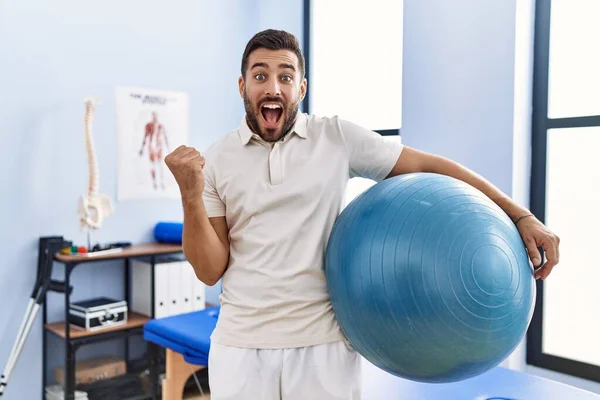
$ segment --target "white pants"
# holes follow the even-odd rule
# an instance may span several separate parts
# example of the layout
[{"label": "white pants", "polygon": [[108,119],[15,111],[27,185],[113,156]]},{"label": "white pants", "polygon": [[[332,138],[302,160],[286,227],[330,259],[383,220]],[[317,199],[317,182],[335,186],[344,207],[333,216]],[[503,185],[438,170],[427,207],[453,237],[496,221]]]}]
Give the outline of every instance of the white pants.
[{"label": "white pants", "polygon": [[356,351],[347,346],[345,342],[340,341],[316,346],[287,349],[249,349],[225,346],[212,342],[209,354],[208,373],[212,400],[359,400],[361,396],[361,364],[360,357]]}]

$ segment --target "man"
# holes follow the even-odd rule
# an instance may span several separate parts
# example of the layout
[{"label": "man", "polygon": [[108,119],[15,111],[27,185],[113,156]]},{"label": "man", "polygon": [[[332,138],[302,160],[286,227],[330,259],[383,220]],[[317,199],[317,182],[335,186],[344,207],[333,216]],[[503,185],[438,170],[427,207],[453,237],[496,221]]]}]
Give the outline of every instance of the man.
[{"label": "man", "polygon": [[539,245],[545,249],[548,261],[536,273],[537,278],[546,278],[558,260],[558,238],[524,208],[515,203],[483,178],[450,160],[387,141],[374,132],[338,118],[324,118],[298,113],[298,107],[307,90],[304,61],[296,38],[286,32],[269,30],[258,33],[250,40],[243,54],[239,90],[247,112],[240,126],[209,148],[205,158],[193,148],[181,146],[165,159],[180,187],[184,210],[183,248],[199,280],[211,286],[222,278],[221,314],[212,336],[209,363],[210,385],[213,399],[285,399],[360,399],[360,357],[345,341],[335,319],[327,292],[323,269],[323,259],[329,234],[343,203],[343,196],[349,177],[360,176],[376,180],[412,172],[431,172],[456,177],[481,190],[502,207],[518,226],[534,265],[540,266]]},{"label": "man", "polygon": [[163,124],[159,122],[157,113],[153,110],[152,115],[152,120],[145,125],[143,141],[138,155],[142,156],[147,142],[148,144],[148,154],[151,165],[151,177],[155,191],[159,185],[157,177],[157,168],[160,175],[160,187],[165,190],[162,161],[164,152],[165,154],[168,150],[168,142],[166,132]]}]

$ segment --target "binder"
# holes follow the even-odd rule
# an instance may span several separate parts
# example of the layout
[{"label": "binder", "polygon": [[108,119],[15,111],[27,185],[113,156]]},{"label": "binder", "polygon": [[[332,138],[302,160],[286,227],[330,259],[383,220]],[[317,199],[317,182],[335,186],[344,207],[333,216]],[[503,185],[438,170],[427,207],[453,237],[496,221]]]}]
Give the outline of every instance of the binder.
[{"label": "binder", "polygon": [[[151,318],[162,318],[171,315],[169,306],[170,300],[171,270],[175,262],[164,262],[156,263],[154,267],[154,287],[152,287],[152,268],[151,263],[139,260],[132,260],[130,266],[130,277],[131,287],[129,308],[133,311]],[[152,312],[152,305],[154,305],[154,315]]]},{"label": "binder", "polygon": [[201,310],[206,308],[206,285],[194,275],[193,284],[193,294],[194,298],[193,309],[196,310]]},{"label": "binder", "polygon": [[152,317],[152,306],[150,302],[151,298],[149,293],[151,285],[151,273],[150,266],[137,260],[132,260],[130,263],[130,298],[129,309],[134,312],[150,317]]},{"label": "binder", "polygon": [[195,282],[197,278],[193,269],[190,263],[186,261],[182,261],[180,264],[181,272],[180,286],[181,288],[180,293],[181,313],[185,313],[194,311],[194,290]]},{"label": "binder", "polygon": [[181,302],[181,277],[182,273],[181,262],[175,262],[169,263],[168,270],[168,288],[169,308],[169,312],[168,312],[170,316],[180,314],[182,309]]},{"label": "binder", "polygon": [[[160,263],[155,265],[155,276],[154,299],[154,318],[163,318],[172,315],[170,304],[170,294],[172,267],[173,263]],[[145,291],[151,293],[151,289],[149,286]],[[146,268],[150,270],[150,265]]]},{"label": "binder", "polygon": [[[160,318],[205,309],[206,305],[206,287],[196,276],[193,268],[187,260],[172,259],[158,261],[154,267],[155,280],[153,289],[151,280],[152,267],[149,262],[138,260],[133,260],[130,265],[131,298],[130,310],[154,318]],[[154,316],[152,312],[152,306],[154,302]]]}]

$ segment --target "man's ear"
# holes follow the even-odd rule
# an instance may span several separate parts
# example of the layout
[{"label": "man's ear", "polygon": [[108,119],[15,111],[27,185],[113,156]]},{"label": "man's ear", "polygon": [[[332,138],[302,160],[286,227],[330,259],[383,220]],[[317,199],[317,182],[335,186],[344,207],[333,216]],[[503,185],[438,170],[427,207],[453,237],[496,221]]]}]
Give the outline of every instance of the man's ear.
[{"label": "man's ear", "polygon": [[305,78],[303,78],[303,80],[300,86],[300,94],[301,92],[300,100],[302,100],[305,98],[307,90],[307,79]]},{"label": "man's ear", "polygon": [[244,80],[242,76],[241,75],[238,79],[239,91],[241,97],[243,98],[244,96],[245,85]]}]

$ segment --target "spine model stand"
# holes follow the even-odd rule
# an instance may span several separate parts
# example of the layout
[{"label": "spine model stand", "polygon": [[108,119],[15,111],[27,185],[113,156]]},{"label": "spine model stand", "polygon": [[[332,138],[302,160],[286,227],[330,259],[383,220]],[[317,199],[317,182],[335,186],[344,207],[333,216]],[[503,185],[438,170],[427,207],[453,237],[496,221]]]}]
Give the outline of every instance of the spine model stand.
[{"label": "spine model stand", "polygon": [[87,155],[88,159],[89,174],[88,181],[88,190],[86,195],[82,195],[79,200],[78,213],[81,230],[88,233],[88,251],[91,246],[90,239],[90,232],[100,228],[104,218],[113,214],[113,206],[111,200],[107,195],[99,193],[99,170],[93,140],[93,133],[92,128],[94,116],[95,108],[98,103],[97,99],[89,98],[85,98],[85,112],[84,123]]}]

